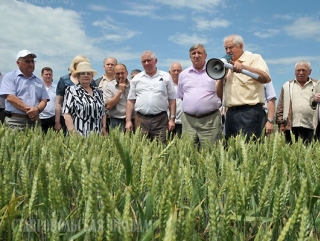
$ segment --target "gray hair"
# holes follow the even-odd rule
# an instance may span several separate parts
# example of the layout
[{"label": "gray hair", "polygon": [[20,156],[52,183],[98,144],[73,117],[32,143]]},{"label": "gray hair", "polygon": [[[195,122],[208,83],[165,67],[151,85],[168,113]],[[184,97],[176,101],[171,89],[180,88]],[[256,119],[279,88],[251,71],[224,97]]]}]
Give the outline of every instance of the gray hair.
[{"label": "gray hair", "polygon": [[226,36],[223,40],[223,42],[224,42],[231,38],[232,36],[233,40],[232,42],[237,46],[241,45],[241,43],[244,47],[244,42],[243,38],[239,35],[228,35],[230,36]]},{"label": "gray hair", "polygon": [[113,59],[115,63],[116,66],[118,63],[117,59],[113,57],[106,57],[103,61],[103,65],[107,59]]},{"label": "gray hair", "polygon": [[303,60],[298,61],[295,65],[295,69],[298,65],[304,65],[308,67],[310,71],[311,69],[311,63],[309,61]]},{"label": "gray hair", "polygon": [[205,54],[206,52],[206,50],[204,45],[199,43],[195,43],[197,44],[194,44],[190,47],[189,52],[190,53],[196,49],[200,47],[202,47],[204,51]]},{"label": "gray hair", "polygon": [[142,51],[141,58],[143,55],[150,54],[150,56],[152,59],[156,59],[157,58],[155,53],[153,51],[147,50],[143,52]]}]

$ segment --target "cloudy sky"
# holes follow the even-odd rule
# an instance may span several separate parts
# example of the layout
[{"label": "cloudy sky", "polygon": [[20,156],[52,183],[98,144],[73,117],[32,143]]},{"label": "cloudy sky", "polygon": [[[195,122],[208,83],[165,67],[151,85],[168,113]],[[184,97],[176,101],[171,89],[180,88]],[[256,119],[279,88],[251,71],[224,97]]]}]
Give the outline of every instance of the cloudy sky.
[{"label": "cloudy sky", "polygon": [[103,73],[102,62],[105,57],[114,56],[118,61],[127,65],[129,71],[135,68],[142,68],[140,61],[140,54],[145,50],[151,50],[155,52],[158,58],[158,69],[168,70],[172,62],[179,61],[185,69],[191,64],[188,54],[189,47],[195,43],[201,43],[205,45],[208,53],[208,58],[221,58],[225,54],[222,40],[226,35],[235,34],[242,35],[245,41],[245,49],[252,52],[261,54],[268,64],[277,95],[285,81],[294,78],[294,65],[296,61],[304,59],[311,62],[313,69],[311,77],[320,80],[320,0],[291,1],[287,0],[272,1],[248,0],[237,1],[232,0],[110,0],[0,0],[0,21],[1,25],[0,44],[0,70],[5,73],[16,69],[15,56],[22,49],[28,49],[38,55],[35,74],[40,77],[40,71],[42,67],[49,66],[54,69],[54,80],[57,84],[59,77],[68,73],[67,69],[73,57],[80,54],[87,56],[100,77]]}]

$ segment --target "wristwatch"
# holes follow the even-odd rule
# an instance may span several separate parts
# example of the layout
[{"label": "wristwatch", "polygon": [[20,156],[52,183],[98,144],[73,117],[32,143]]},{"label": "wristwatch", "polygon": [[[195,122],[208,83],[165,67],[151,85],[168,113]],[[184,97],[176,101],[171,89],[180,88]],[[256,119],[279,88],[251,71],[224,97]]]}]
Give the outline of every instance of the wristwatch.
[{"label": "wristwatch", "polygon": [[171,115],[170,118],[171,119],[175,120],[176,116],[175,115]]},{"label": "wristwatch", "polygon": [[274,120],[272,119],[267,118],[267,122],[274,124]]}]

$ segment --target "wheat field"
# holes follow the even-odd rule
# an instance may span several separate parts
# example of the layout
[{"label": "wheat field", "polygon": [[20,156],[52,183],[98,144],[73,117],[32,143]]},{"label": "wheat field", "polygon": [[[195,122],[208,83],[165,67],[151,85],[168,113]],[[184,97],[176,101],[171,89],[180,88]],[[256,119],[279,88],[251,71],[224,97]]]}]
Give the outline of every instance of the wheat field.
[{"label": "wheat field", "polygon": [[320,240],[320,202],[320,166],[319,162],[320,152],[319,142],[306,146],[300,141],[287,146],[283,137],[277,133],[269,138],[264,137],[258,142],[245,143],[245,139],[241,136],[230,140],[226,149],[222,143],[198,150],[190,139],[184,136],[180,139],[174,138],[165,146],[156,142],[151,142],[139,132],[135,134],[123,134],[116,130],[111,132],[107,138],[95,135],[86,138],[78,137],[65,137],[60,133],[50,131],[44,136],[39,129],[17,132],[0,125],[0,240],[89,240],[136,241],[159,240],[173,241],[194,240]]}]

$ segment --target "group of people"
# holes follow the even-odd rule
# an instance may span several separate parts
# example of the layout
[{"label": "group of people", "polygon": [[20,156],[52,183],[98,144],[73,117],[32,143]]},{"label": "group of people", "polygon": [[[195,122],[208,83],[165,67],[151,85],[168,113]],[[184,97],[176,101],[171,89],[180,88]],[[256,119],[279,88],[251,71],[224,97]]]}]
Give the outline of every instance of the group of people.
[{"label": "group of people", "polygon": [[[308,142],[312,140],[314,133],[319,133],[318,121],[319,117],[320,87],[317,81],[310,78],[311,66],[308,61],[298,61],[295,67],[295,79],[288,81],[283,85],[277,109],[275,105],[276,96],[267,65],[261,55],[244,51],[244,39],[238,35],[231,35],[224,38],[223,42],[226,53],[233,57],[229,62],[232,66],[221,79],[212,79],[207,72],[207,54],[204,44],[193,44],[189,50],[191,65],[185,69],[177,62],[171,64],[169,71],[164,71],[157,68],[157,57],[153,51],[144,51],[139,57],[144,71],[133,69],[129,80],[127,67],[112,57],[106,58],[103,63],[105,72],[102,77],[94,79],[97,73],[92,67],[89,59],[83,56],[75,56],[69,67],[69,73],[59,79],[57,86],[53,83],[53,70],[49,67],[44,67],[41,72],[42,81],[34,75],[36,54],[24,49],[18,53],[16,59],[18,70],[4,74],[0,88],[0,95],[5,102],[0,102],[0,117],[5,115],[5,123],[12,128],[23,129],[27,126],[32,127],[39,120],[43,131],[47,132],[49,128],[62,131],[66,134],[89,136],[93,131],[106,136],[110,129],[118,128],[124,132],[133,131],[138,128],[151,139],[156,139],[164,143],[168,140],[168,134],[181,136],[183,131],[200,146],[216,143],[225,136],[226,140],[239,134],[245,135],[247,139],[260,137],[265,129],[267,134],[273,132],[275,121],[279,126],[279,130],[284,131],[287,142],[292,142],[291,134]],[[243,73],[244,69],[254,74],[255,78]]]}]

